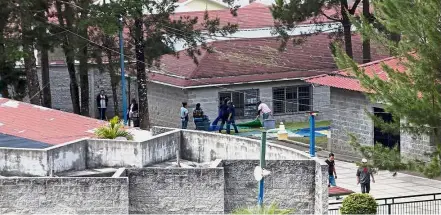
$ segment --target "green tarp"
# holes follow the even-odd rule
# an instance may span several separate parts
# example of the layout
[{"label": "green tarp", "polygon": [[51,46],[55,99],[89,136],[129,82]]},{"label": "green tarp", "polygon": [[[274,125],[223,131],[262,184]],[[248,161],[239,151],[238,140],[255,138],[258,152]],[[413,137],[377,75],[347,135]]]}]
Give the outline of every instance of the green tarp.
[{"label": "green tarp", "polygon": [[254,128],[258,128],[262,127],[262,124],[260,120],[259,119],[255,119],[255,120],[247,122],[237,124],[237,126],[244,127]]}]

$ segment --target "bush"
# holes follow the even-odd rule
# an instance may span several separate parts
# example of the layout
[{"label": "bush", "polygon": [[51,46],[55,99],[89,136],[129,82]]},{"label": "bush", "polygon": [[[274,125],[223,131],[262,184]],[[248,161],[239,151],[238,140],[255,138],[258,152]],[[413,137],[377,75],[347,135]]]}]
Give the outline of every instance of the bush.
[{"label": "bush", "polygon": [[95,131],[95,136],[96,134],[98,138],[103,139],[115,139],[118,137],[124,137],[128,140],[133,140],[133,136],[128,132],[124,130],[123,125],[117,116],[116,116],[110,120],[109,125],[103,126],[99,128]]},{"label": "bush", "polygon": [[233,214],[241,215],[242,214],[277,214],[281,215],[288,214],[292,213],[294,210],[290,209],[280,209],[277,203],[271,203],[269,207],[268,206],[264,206],[261,208],[258,206],[253,207],[245,209],[237,209],[233,211]]},{"label": "bush", "polygon": [[377,207],[378,205],[374,198],[368,194],[355,193],[348,196],[344,199],[342,203],[342,207],[340,209],[341,214],[376,214],[377,212]]}]

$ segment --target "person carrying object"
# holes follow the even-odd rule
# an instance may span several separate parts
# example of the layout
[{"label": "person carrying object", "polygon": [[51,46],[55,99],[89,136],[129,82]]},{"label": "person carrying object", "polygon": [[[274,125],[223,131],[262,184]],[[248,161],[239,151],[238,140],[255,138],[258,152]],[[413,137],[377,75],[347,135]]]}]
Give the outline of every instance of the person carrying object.
[{"label": "person carrying object", "polygon": [[263,120],[264,120],[268,119],[272,112],[270,108],[266,104],[261,102],[262,101],[258,101],[257,103],[258,109],[258,111],[256,119],[258,119],[262,114]]}]

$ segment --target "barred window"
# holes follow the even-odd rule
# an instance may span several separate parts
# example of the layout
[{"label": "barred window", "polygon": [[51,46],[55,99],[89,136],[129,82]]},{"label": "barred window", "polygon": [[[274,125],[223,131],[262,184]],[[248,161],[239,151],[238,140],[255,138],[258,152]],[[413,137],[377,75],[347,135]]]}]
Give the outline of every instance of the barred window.
[{"label": "barred window", "polygon": [[228,91],[220,92],[219,95],[219,99],[221,102],[226,98],[230,98],[230,99],[235,106],[236,114],[237,117],[254,117],[257,113],[257,103],[259,100],[259,90],[257,89],[248,89],[250,90],[234,91]]},{"label": "barred window", "polygon": [[275,114],[286,114],[299,112],[303,112],[312,110],[312,99],[310,86],[292,86],[290,87],[285,87],[273,88],[273,110]]}]

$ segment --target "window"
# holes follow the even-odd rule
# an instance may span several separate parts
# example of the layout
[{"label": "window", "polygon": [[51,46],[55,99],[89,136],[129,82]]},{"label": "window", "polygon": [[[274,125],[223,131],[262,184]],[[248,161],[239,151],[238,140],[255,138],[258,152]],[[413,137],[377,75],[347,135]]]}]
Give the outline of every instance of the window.
[{"label": "window", "polygon": [[251,89],[249,90],[238,91],[230,92],[232,91],[220,92],[219,95],[219,101],[221,102],[226,98],[230,98],[233,103],[235,106],[236,112],[236,116],[239,117],[254,117],[257,113],[257,103],[259,100],[259,90],[257,89]]},{"label": "window", "polygon": [[279,113],[280,114],[287,114],[291,113],[300,112],[310,111],[312,108],[312,102],[310,86],[302,86],[298,87],[289,87],[273,88],[273,110],[275,114]]}]

